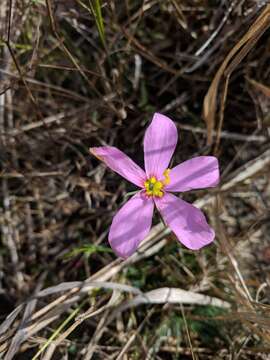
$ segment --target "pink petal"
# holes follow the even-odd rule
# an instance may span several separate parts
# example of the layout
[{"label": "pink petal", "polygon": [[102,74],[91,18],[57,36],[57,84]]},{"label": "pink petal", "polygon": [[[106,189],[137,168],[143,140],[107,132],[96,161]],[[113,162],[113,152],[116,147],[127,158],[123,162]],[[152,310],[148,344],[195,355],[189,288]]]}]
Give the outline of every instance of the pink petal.
[{"label": "pink petal", "polygon": [[144,141],[144,157],[145,167],[146,173],[148,177],[153,176],[157,177],[159,179],[163,178],[163,173],[168,167],[170,161],[175,149],[177,142],[178,135],[177,134],[177,130],[174,122],[167,117],[159,113],[155,113],[151,123],[147,129],[145,134]]},{"label": "pink petal", "polygon": [[213,229],[209,226],[203,213],[198,209],[192,205],[184,201],[172,194],[167,193],[161,198],[155,198],[156,205],[166,223],[175,234],[180,242],[190,249],[195,250],[199,249],[209,244],[214,240],[215,234]]},{"label": "pink petal", "polygon": [[139,192],[128,201],[116,214],[113,219],[109,234],[109,241],[112,248],[117,255],[123,258],[127,258],[135,252],[140,243],[147,235],[151,227],[154,205],[153,199],[148,198],[141,192]]},{"label": "pink petal", "polygon": [[107,166],[120,175],[136,185],[142,188],[144,187],[144,183],[146,179],[146,174],[137,164],[121,151],[115,147],[105,146],[103,147],[98,147],[90,148],[90,152],[100,160],[104,162]]},{"label": "pink petal", "polygon": [[200,156],[186,161],[180,164],[172,169],[169,174],[170,178],[170,183],[166,187],[166,191],[184,192],[190,190],[195,189],[199,189],[217,186],[219,182],[219,166],[217,158],[212,156]]}]

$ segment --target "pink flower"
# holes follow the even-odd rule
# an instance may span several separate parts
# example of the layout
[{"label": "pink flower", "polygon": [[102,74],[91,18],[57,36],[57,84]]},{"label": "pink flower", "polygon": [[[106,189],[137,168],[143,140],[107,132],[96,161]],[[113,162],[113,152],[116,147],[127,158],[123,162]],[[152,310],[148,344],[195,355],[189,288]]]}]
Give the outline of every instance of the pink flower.
[{"label": "pink flower", "polygon": [[122,258],[126,258],[134,253],[142,240],[146,237],[150,230],[155,204],[165,222],[175,234],[180,242],[190,249],[196,250],[211,243],[214,239],[215,234],[213,229],[208,225],[204,215],[199,209],[170,193],[173,192],[184,192],[194,189],[199,189],[216,186],[219,182],[219,169],[217,157],[209,156],[200,156],[186,161],[168,170],[168,166],[176,146],[178,137],[176,127],[172,120],[161,114],[155,113],[151,123],[146,131],[144,139],[144,154],[145,172],[120,150],[114,147],[107,146],[91,148],[90,152],[103,162],[110,168],[134,184],[141,188],[116,214],[113,219],[109,234],[109,242],[115,253]]}]

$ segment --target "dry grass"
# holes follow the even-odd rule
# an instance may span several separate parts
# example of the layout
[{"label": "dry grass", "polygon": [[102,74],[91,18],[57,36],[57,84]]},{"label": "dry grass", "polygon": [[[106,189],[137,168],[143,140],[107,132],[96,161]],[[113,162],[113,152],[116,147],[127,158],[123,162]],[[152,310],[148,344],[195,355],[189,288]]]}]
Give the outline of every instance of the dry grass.
[{"label": "dry grass", "polygon": [[[261,0],[222,1],[156,0],[136,1],[60,0],[2,0],[0,4],[0,192],[1,196],[0,285],[0,358],[7,359],[152,359],[266,359],[270,350],[270,286],[268,277],[270,260],[269,236],[270,170],[269,128],[270,124],[269,41],[270,5]],[[219,157],[222,171],[222,183],[218,189],[188,193],[183,196],[204,210],[216,232],[216,242],[197,253],[181,247],[156,215],[153,229],[136,254],[124,261],[115,258],[107,243],[107,236],[112,217],[133,188],[89,155],[88,147],[103,144],[115,145],[130,155],[137,163],[142,164],[143,158],[141,143],[145,129],[154,111],[166,113],[175,120],[181,136],[173,163],[201,154],[214,154]]]}]

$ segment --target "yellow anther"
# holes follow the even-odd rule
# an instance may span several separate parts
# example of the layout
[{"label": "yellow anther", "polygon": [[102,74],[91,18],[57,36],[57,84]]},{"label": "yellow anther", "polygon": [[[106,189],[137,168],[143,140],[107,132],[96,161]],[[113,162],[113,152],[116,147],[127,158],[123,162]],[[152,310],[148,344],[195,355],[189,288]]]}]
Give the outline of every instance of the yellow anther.
[{"label": "yellow anther", "polygon": [[145,181],[144,186],[145,186],[146,194],[149,196],[153,196],[162,197],[164,194],[163,190],[162,190],[164,186],[163,182],[159,181],[154,177],[152,177]]},{"label": "yellow anther", "polygon": [[163,180],[163,184],[166,185],[168,185],[170,183],[170,179],[169,174],[171,170],[170,169],[166,169],[163,174],[163,175],[165,179]]},{"label": "yellow anther", "polygon": [[170,169],[166,169],[163,174],[164,178],[163,180],[157,180],[157,178],[153,176],[144,182],[145,189],[148,196],[152,196],[161,197],[164,195],[164,191],[163,188],[170,183],[170,179],[169,174],[171,170]]}]

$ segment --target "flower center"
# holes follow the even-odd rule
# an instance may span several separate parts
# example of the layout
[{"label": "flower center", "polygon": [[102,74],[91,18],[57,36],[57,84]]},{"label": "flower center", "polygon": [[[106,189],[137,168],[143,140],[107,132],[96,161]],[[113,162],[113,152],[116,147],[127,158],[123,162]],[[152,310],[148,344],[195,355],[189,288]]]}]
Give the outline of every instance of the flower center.
[{"label": "flower center", "polygon": [[170,170],[171,169],[166,169],[163,174],[164,178],[164,180],[160,181],[155,177],[154,176],[146,180],[144,184],[147,196],[153,196],[162,197],[164,194],[164,189],[163,189],[165,185],[169,184],[170,180],[169,174]]}]

